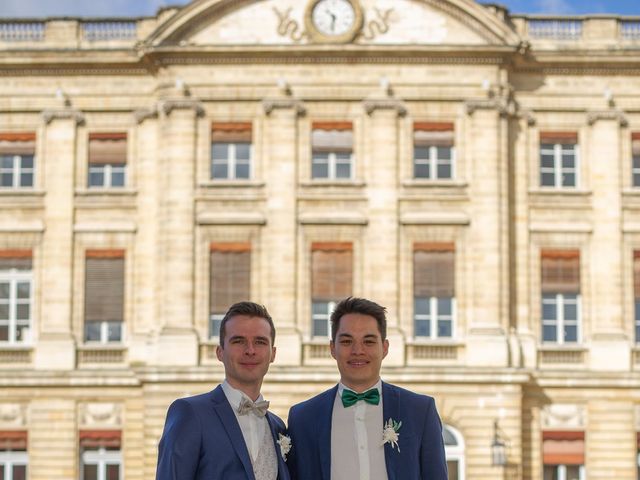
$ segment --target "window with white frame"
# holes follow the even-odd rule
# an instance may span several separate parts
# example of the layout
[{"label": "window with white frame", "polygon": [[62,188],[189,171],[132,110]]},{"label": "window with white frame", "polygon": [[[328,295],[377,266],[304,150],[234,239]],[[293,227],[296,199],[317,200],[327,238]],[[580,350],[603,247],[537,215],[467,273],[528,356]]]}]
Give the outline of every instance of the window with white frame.
[{"label": "window with white frame", "polygon": [[632,135],[632,187],[640,187],[640,132],[633,132]]},{"label": "window with white frame", "polygon": [[586,480],[586,475],[584,464],[584,432],[580,431],[543,431],[543,480]]},{"label": "window with white frame", "polygon": [[455,156],[453,123],[414,122],[413,133],[413,176],[417,179],[452,179],[455,175]]},{"label": "window with white frame", "polygon": [[27,344],[31,342],[33,281],[31,251],[0,251],[0,344]]},{"label": "window with white frame", "polygon": [[122,132],[106,133],[100,133],[96,132],[89,135],[88,176],[88,188],[121,188],[125,186],[126,182],[127,158],[127,134]]},{"label": "window with white frame", "polygon": [[214,122],[212,126],[211,141],[211,180],[243,180],[250,179],[252,175],[252,124],[245,122],[230,122],[226,123]]},{"label": "window with white frame", "polygon": [[123,480],[123,466],[120,435],[120,431],[80,431],[80,480]]},{"label": "window with white frame", "polygon": [[354,159],[353,150],[353,135],[351,122],[314,122],[312,126],[312,135],[311,139],[312,149],[312,166],[311,175],[313,179],[348,180],[353,178]]},{"label": "window with white frame", "polygon": [[448,480],[465,480],[465,447],[464,440],[460,432],[454,428],[448,425],[443,425],[443,429],[442,431],[445,448],[445,452],[448,470]]},{"label": "window with white frame", "polygon": [[454,245],[450,243],[416,243],[414,247],[413,268],[414,312],[414,337],[421,339],[433,339],[452,338],[454,334],[456,312],[455,289],[455,274]]},{"label": "window with white frame", "polygon": [[11,189],[30,188],[34,186],[35,161],[35,134],[29,133],[0,133],[0,188]]},{"label": "window with white frame", "polygon": [[311,259],[312,266],[311,277],[312,295],[311,302],[312,306],[311,333],[312,338],[329,338],[331,333],[330,324],[330,315],[338,302],[352,294],[352,275],[353,265],[352,244],[347,242],[318,242],[312,244]]},{"label": "window with white frame", "polygon": [[0,480],[27,480],[28,461],[27,442],[27,431],[5,431],[0,432]]},{"label": "window with white frame", "polygon": [[87,250],[85,262],[85,304],[84,337],[85,342],[94,342],[104,344],[122,341],[123,333],[124,309],[124,272],[125,262],[123,250]]},{"label": "window with white frame", "polygon": [[577,140],[577,134],[574,132],[541,132],[540,137],[540,187],[565,188],[574,188],[578,186],[579,182],[579,152]]},{"label": "window with white frame", "polygon": [[209,327],[209,338],[215,338],[219,337],[220,326],[226,312],[230,306],[238,302],[248,300],[250,296],[251,262],[251,247],[249,243],[211,243],[210,248],[210,281],[209,285],[210,291],[209,300],[210,304]]},{"label": "window with white frame", "polygon": [[542,322],[542,343],[567,344],[575,344],[581,342],[580,259],[579,252],[575,250],[542,250],[541,255],[541,300]]}]

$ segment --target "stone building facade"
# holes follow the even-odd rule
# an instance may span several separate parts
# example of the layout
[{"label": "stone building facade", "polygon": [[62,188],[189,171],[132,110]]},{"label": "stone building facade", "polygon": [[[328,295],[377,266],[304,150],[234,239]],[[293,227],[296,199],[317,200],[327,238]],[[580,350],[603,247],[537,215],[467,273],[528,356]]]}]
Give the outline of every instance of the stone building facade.
[{"label": "stone building facade", "polygon": [[[276,322],[278,355],[263,389],[275,412],[286,417],[289,406],[334,384],[338,375],[327,348],[327,316],[334,302],[349,294],[371,298],[388,307],[390,352],[383,369],[383,379],[435,397],[443,420],[452,479],[637,479],[640,417],[640,17],[527,17],[469,0],[196,0],[181,8],[166,8],[152,18],[0,20],[0,464],[12,480],[149,479],[154,477],[158,441],[168,405],[177,397],[206,391],[224,378],[214,354],[218,321],[228,303],[247,297],[267,305]],[[505,461],[491,455],[502,447]]]}]

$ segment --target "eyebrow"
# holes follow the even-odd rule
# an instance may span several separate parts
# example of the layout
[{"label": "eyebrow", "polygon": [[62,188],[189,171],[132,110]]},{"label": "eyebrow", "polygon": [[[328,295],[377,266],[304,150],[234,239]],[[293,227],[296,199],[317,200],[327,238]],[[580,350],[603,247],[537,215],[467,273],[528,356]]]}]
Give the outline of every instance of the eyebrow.
[{"label": "eyebrow", "polygon": [[[353,335],[346,333],[342,333],[338,335],[338,338],[354,338]],[[368,339],[375,338],[373,339],[378,339],[378,335],[372,334],[367,334],[362,338]]]},{"label": "eyebrow", "polygon": [[[239,339],[245,340],[248,338],[247,337],[239,335],[234,335],[229,338],[229,341],[231,341]],[[264,340],[269,341],[269,337],[263,336],[258,336],[254,338],[256,339],[254,340]]]}]

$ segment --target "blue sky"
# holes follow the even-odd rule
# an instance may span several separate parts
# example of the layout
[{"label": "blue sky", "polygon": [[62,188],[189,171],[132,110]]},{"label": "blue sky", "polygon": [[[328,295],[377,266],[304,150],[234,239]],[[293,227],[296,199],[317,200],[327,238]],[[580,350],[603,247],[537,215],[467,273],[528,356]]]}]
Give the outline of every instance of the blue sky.
[{"label": "blue sky", "polygon": [[[108,16],[147,16],[154,15],[160,7],[171,5],[184,5],[190,0],[0,0],[0,17],[89,16],[93,17]],[[572,15],[595,13],[599,14],[606,13],[640,16],[640,0],[497,0],[483,0],[484,3],[499,3],[505,6],[513,13],[538,13]],[[306,0],[296,0],[301,2]]]}]

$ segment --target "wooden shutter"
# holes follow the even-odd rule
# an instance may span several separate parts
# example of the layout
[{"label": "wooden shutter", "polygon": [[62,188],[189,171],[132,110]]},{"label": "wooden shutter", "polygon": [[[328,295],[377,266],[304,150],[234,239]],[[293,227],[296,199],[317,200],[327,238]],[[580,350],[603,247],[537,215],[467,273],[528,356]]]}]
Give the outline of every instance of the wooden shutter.
[{"label": "wooden shutter", "polygon": [[545,132],[540,132],[540,144],[572,144],[574,145],[578,143],[578,136],[577,132],[561,131],[547,131]]},{"label": "wooden shutter", "polygon": [[414,278],[414,297],[455,297],[455,253],[453,243],[416,243],[414,246],[414,255],[413,268]]},{"label": "wooden shutter", "polygon": [[79,435],[80,448],[98,448],[102,447],[107,448],[121,448],[121,430],[80,430]]},{"label": "wooden shutter", "polygon": [[312,149],[316,152],[341,152],[350,153],[353,149],[353,134],[351,122],[312,122]]},{"label": "wooden shutter", "polygon": [[244,142],[251,143],[252,139],[252,124],[249,122],[213,122],[212,124],[211,139],[213,143],[227,143]]},{"label": "wooden shutter", "polygon": [[27,132],[22,133],[0,133],[0,155],[35,155],[35,133]]},{"label": "wooden shutter", "polygon": [[433,146],[439,146],[452,147],[454,144],[454,127],[453,123],[447,122],[414,122],[413,128],[414,146],[424,147]]},{"label": "wooden shutter", "polygon": [[583,431],[543,431],[543,463],[546,465],[557,465],[561,464],[570,465],[584,465],[584,454],[585,436]]},{"label": "wooden shutter", "polygon": [[210,247],[210,313],[225,313],[232,304],[250,299],[251,248],[249,243],[213,243]]},{"label": "wooden shutter", "polygon": [[16,249],[14,250],[0,250],[0,270],[18,269],[19,270],[32,270],[32,254],[31,250],[20,250]]},{"label": "wooden shutter", "polygon": [[636,156],[640,155],[640,132],[634,132],[631,134],[632,146],[632,156]]},{"label": "wooden shutter", "polygon": [[312,244],[312,300],[317,301],[338,301],[344,299],[352,294],[353,261],[352,244],[347,242],[318,242]]},{"label": "wooden shutter", "polygon": [[85,321],[123,321],[124,301],[124,250],[87,250],[85,266]]},{"label": "wooden shutter", "polygon": [[10,430],[0,430],[0,451],[4,450],[25,451],[27,450],[27,445],[28,435],[27,431],[17,430],[16,431]]},{"label": "wooden shutter", "polygon": [[127,157],[127,134],[123,132],[116,132],[114,133],[91,133],[89,136],[89,164],[125,164]]},{"label": "wooden shutter", "polygon": [[543,293],[567,293],[576,294],[580,292],[580,260],[579,251],[575,250],[543,250],[541,253],[541,289]]}]

